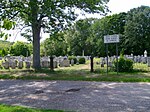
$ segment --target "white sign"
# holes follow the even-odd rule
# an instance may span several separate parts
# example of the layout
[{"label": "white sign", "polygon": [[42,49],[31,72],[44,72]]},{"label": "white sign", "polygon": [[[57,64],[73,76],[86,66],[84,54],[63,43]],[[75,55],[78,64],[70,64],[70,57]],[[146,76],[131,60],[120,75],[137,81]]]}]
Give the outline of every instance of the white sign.
[{"label": "white sign", "polygon": [[104,36],[104,43],[118,43],[119,41],[119,35],[115,34],[113,35],[108,35]]}]

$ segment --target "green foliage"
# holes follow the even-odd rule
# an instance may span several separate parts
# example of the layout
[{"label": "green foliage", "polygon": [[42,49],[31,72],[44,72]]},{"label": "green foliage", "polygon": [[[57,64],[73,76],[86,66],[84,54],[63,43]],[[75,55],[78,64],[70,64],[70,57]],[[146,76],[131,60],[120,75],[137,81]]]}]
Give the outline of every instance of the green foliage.
[{"label": "green foliage", "polygon": [[[16,23],[10,20],[5,18],[5,19],[2,18],[2,20],[0,22],[0,29],[9,30],[14,28],[15,24]],[[3,38],[3,36],[6,41],[7,39],[10,35],[6,33],[5,33],[2,31],[0,31],[0,38]],[[1,19],[1,18],[0,18],[0,19]]]},{"label": "green foliage", "polygon": [[1,27],[7,30],[9,30],[13,28],[15,24],[16,23],[8,19],[4,19],[3,22],[2,26]]},{"label": "green foliage", "polygon": [[[121,55],[118,61],[118,64],[119,72],[131,72],[133,69],[133,61],[128,59],[126,59]],[[114,61],[114,66],[116,72],[117,70],[117,61]]]},{"label": "green foliage", "polygon": [[83,50],[85,55],[90,55],[89,45],[86,41],[89,37],[91,32],[90,28],[92,24],[92,21],[94,21],[94,19],[90,18],[91,19],[79,20],[71,27],[69,31],[67,31],[66,37],[69,45],[70,47],[71,54],[69,55],[80,55],[81,57]]},{"label": "green foliage", "polygon": [[142,7],[135,8],[129,11],[127,14],[125,28],[125,33],[123,38],[123,42],[122,46],[124,46],[125,50],[125,54],[130,54],[132,53],[136,55],[142,55],[146,49],[147,50],[149,54],[150,52],[150,46],[149,48],[150,44],[150,7],[148,6],[140,6]]},{"label": "green foliage", "polygon": [[8,54],[8,50],[6,49],[2,49],[1,53],[1,57],[2,55],[3,57],[7,55]]},{"label": "green foliage", "polygon": [[6,49],[10,48],[11,44],[12,45],[14,44],[12,42],[0,40],[0,49],[3,50],[1,49]]},{"label": "green foliage", "polygon": [[77,62],[77,58],[74,56],[69,56],[68,58],[71,62],[72,58],[74,60],[74,64],[78,63]]},{"label": "green foliage", "polygon": [[33,45],[31,43],[27,44],[27,45],[29,49],[30,55],[33,54]]},{"label": "green foliage", "polygon": [[[66,37],[70,47],[70,51],[74,54],[72,55],[82,55],[83,49],[85,55],[91,55],[91,54],[95,56],[105,56],[105,45],[103,40],[104,36],[110,34],[110,35],[115,33],[116,34],[122,34],[123,36],[125,23],[126,13],[119,13],[121,14],[116,14],[109,16],[107,16],[101,19],[97,19],[91,18],[77,21],[70,29],[67,33]],[[110,43],[109,48],[110,52],[109,55],[114,55],[115,53],[115,45],[111,44]]]},{"label": "green foliage", "polygon": [[3,57],[7,55],[8,53],[9,55],[10,47],[14,44],[12,42],[0,40],[0,56],[4,56]]},{"label": "green foliage", "polygon": [[[46,39],[41,45],[41,55],[44,56],[44,55],[51,56],[53,55],[58,56],[65,56],[67,53],[67,45],[66,41],[62,39],[63,40],[59,40],[55,38],[57,37],[52,37],[55,35],[51,36],[51,37]],[[63,38],[64,33],[63,35],[63,33],[59,35],[57,35],[59,39]]]},{"label": "green foliage", "polygon": [[81,64],[85,64],[86,61],[84,57],[80,57],[78,61],[80,65]]},{"label": "green foliage", "polygon": [[[149,54],[150,50],[150,37],[149,39],[150,31],[150,16],[149,18],[150,7],[146,6],[140,6],[142,7],[131,9],[129,12],[125,13],[114,14],[114,15],[104,17],[100,19],[93,19],[93,18],[81,20],[77,21],[70,29],[67,33],[66,37],[69,44],[69,48],[70,52],[68,53],[75,55],[82,55],[82,51],[84,50],[85,55],[89,55],[93,54],[95,56],[105,56],[105,48],[104,39],[103,41],[104,35],[120,34],[120,42],[118,45],[119,51],[120,53],[122,49],[124,49],[124,53],[127,54],[142,55],[146,49],[147,50]],[[108,53],[111,57],[112,56],[116,54],[116,45],[114,44],[109,44],[108,49]]]},{"label": "green foliage", "polygon": [[17,42],[12,45],[10,50],[10,54],[16,56],[21,56],[19,55],[26,56],[30,56],[30,51],[28,45],[25,43],[17,41]]}]

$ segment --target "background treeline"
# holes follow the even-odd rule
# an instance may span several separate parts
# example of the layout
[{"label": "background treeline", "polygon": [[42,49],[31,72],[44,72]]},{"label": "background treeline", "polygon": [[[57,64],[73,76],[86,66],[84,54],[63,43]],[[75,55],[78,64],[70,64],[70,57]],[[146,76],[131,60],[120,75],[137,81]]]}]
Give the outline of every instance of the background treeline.
[{"label": "background treeline", "polygon": [[[121,13],[108,16],[104,17],[100,19],[92,18],[85,19],[76,21],[73,25],[68,28],[68,30],[62,31],[56,34],[52,35],[52,36],[41,43],[41,47],[40,52],[42,57],[43,56],[48,55],[46,56],[54,55],[58,56],[71,55],[84,55],[105,56],[105,48],[104,39],[103,41],[104,35],[120,34],[120,43],[118,44],[119,48],[119,53],[121,52],[125,54],[143,55],[144,51],[147,50],[149,56],[150,54],[150,7],[146,6],[142,6],[137,8],[132,9],[126,13]],[[25,43],[21,42],[11,43],[9,45],[5,44],[1,44],[1,43],[5,43],[4,41],[0,42],[0,55],[3,56],[2,52],[4,52],[3,49],[6,50],[5,55],[8,53],[12,55],[19,55],[28,56],[32,54],[32,45],[30,44]],[[109,55],[115,55],[116,53],[115,48],[115,44],[109,44]],[[6,46],[8,47],[1,47],[2,46]]]},{"label": "background treeline", "polygon": [[[142,55],[146,49],[148,52],[148,56],[150,53],[150,7],[146,6],[142,6],[137,8],[132,9],[126,13],[122,13],[116,14],[109,16],[104,17],[100,19],[91,18],[82,20],[79,20],[72,26],[66,31],[61,32],[45,40],[41,45],[41,55],[44,55],[44,53],[47,55],[67,55],[65,54],[72,55],[83,55],[81,54],[88,55],[101,56],[105,56],[105,45],[103,41],[104,35],[120,34],[119,52],[121,52],[125,54],[129,54],[133,53],[135,55]],[[113,55],[116,54],[115,48],[115,44],[109,44],[109,55]]]},{"label": "background treeline", "polygon": [[32,44],[23,42],[20,42],[18,41],[14,43],[15,42],[12,42],[0,40],[0,56],[4,57],[5,56],[9,54],[9,55],[14,56],[26,56],[24,57],[29,56],[32,54]]}]

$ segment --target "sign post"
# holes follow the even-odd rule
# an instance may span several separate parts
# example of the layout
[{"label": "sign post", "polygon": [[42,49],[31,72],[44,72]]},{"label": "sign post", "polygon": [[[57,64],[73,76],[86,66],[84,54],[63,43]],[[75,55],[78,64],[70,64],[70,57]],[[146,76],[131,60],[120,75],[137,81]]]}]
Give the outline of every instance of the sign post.
[{"label": "sign post", "polygon": [[106,44],[106,48],[107,60],[107,76],[108,74],[108,44]]},{"label": "sign post", "polygon": [[119,43],[119,35],[117,34],[113,34],[115,35],[108,35],[104,36],[104,43],[106,44],[106,48],[107,60],[107,75],[108,73],[108,44],[111,43],[116,43],[116,55],[117,67],[117,76],[118,74],[118,68],[119,70],[118,61],[118,44],[117,43]]}]

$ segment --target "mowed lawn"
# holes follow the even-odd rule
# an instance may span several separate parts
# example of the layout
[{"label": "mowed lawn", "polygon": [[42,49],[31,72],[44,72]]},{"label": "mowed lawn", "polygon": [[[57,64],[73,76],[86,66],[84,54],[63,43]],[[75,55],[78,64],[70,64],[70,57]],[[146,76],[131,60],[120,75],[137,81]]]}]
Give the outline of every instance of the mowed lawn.
[{"label": "mowed lawn", "polygon": [[55,71],[52,71],[48,68],[42,69],[39,71],[35,72],[35,71],[31,69],[29,70],[25,69],[21,70],[18,69],[14,70],[3,70],[5,69],[0,70],[0,79],[25,79],[48,80],[64,80],[83,81],[102,81],[121,82],[150,82],[150,66],[149,68],[146,64],[142,64],[138,63],[134,64],[134,70],[130,72],[128,72],[118,73],[118,74],[111,69],[113,68],[109,68],[108,73],[107,75],[106,70],[106,64],[105,67],[102,67],[98,64],[96,64],[97,59],[96,61],[95,59],[94,67],[94,71],[92,74],[90,71],[90,65],[88,61],[86,64],[75,65],[70,67],[60,67],[53,70]]},{"label": "mowed lawn", "polygon": [[0,112],[63,112],[65,111],[57,110],[45,110],[39,109],[27,108],[19,106],[12,106],[0,104]]}]

